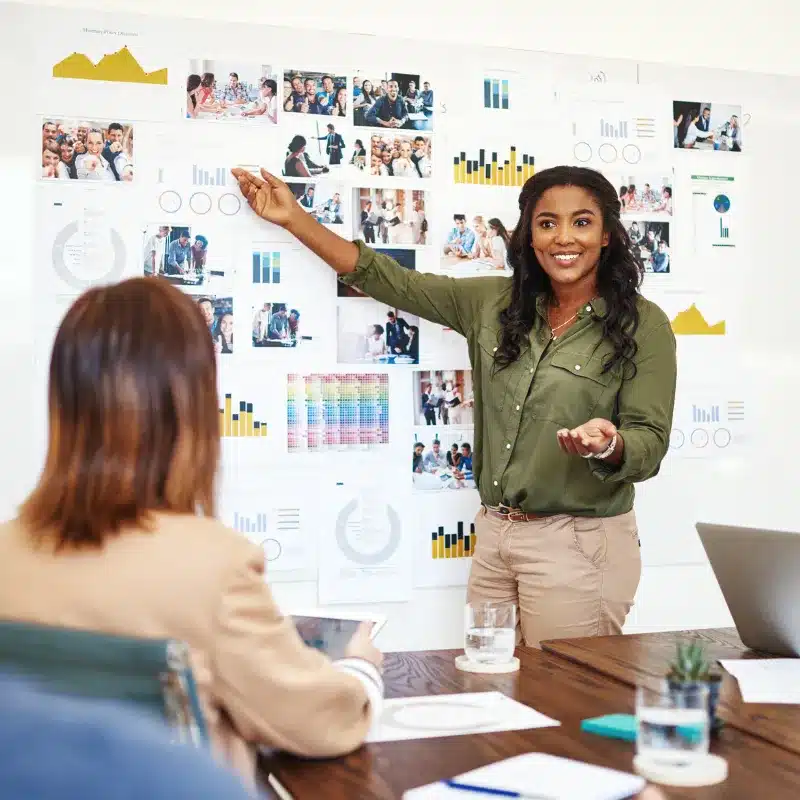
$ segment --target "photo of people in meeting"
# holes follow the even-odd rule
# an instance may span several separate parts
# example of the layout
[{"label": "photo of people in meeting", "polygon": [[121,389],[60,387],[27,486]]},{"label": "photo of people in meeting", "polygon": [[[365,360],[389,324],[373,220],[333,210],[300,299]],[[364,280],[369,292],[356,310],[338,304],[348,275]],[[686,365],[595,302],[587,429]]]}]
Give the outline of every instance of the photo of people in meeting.
[{"label": "photo of people in meeting", "polygon": [[343,119],[347,117],[347,77],[333,72],[320,72],[297,70],[285,70],[284,75],[282,97],[283,110],[290,113],[337,117]]},{"label": "photo of people in meeting", "polygon": [[670,233],[670,222],[636,220],[630,221],[625,220],[623,224],[629,235],[631,241],[632,251],[635,259],[642,264],[646,272],[666,274],[671,272]]},{"label": "photo of people in meeting", "polygon": [[[416,270],[416,250],[404,248],[391,248],[373,247],[372,249],[379,253],[387,255],[393,259],[401,266],[411,270]],[[365,298],[369,297],[359,289],[353,286],[350,286],[340,281],[337,281],[337,296],[343,298]]]},{"label": "photo of people in meeting", "polygon": [[202,313],[208,327],[217,354],[228,354],[233,353],[233,338],[234,330],[233,297],[197,296],[196,301]]},{"label": "photo of people in meeting", "polygon": [[[288,178],[309,179],[338,170],[347,164],[345,159],[347,143],[337,127],[339,123],[328,122],[317,120],[304,120],[302,125],[296,126],[293,130],[298,131],[288,139],[284,156],[282,174]],[[304,132],[299,132],[298,128],[302,128]]]},{"label": "photo of people in meeting", "polygon": [[301,334],[301,311],[290,304],[281,302],[263,302],[252,307],[252,346],[258,348],[292,348],[312,340],[311,336]]},{"label": "photo of people in meeting", "polygon": [[414,426],[456,426],[473,425],[473,416],[474,400],[471,370],[443,370],[429,371],[414,371]]},{"label": "photo of people in meeting", "polygon": [[395,308],[391,308],[370,299],[352,299],[339,302],[337,310],[337,359],[339,364],[394,364],[398,365],[415,364],[419,362],[419,318]]},{"label": "photo of people in meeting", "polygon": [[414,434],[412,460],[413,488],[419,491],[431,491],[469,489],[476,488],[472,466],[473,452],[472,446],[474,430],[470,428],[461,430],[449,429],[440,430],[427,428]]},{"label": "photo of people in meeting", "polygon": [[362,127],[398,128],[422,131],[432,131],[434,116],[434,93],[430,80],[424,80],[419,74],[389,72],[385,73],[357,73],[353,79],[353,99],[354,125]]},{"label": "photo of people in meeting", "polygon": [[427,215],[427,197],[425,192],[420,190],[386,189],[363,187],[353,189],[353,238],[363,240],[366,244],[403,245],[426,245],[428,240],[428,231],[430,222]]},{"label": "photo of people in meeting", "polygon": [[673,101],[673,144],[674,148],[736,152],[742,152],[742,130],[745,123],[740,106],[719,104],[699,101]]},{"label": "photo of people in meeting", "polygon": [[213,268],[208,264],[209,240],[207,236],[187,226],[151,225],[144,230],[143,241],[143,274],[162,277],[177,285],[186,286],[205,286],[212,282],[217,283],[225,282],[225,270]]},{"label": "photo of people in meeting", "polygon": [[464,210],[458,210],[450,216],[450,225],[445,231],[440,253],[440,271],[454,277],[463,277],[504,274],[510,271],[506,261],[511,236],[518,219],[518,212],[514,214],[468,213]]},{"label": "photo of people in meeting", "polygon": [[277,76],[269,65],[257,65],[205,60],[190,60],[186,83],[186,118],[195,120],[218,121],[254,122],[269,125],[277,124],[279,105]]},{"label": "photo of people in meeting", "polygon": [[45,179],[113,182],[127,183],[134,181],[133,138],[134,129],[131,124],[118,121],[95,121],[75,119],[46,118],[42,119],[41,138],[41,161],[40,178]]},{"label": "photo of people in meeting", "polygon": [[345,221],[345,189],[343,185],[336,183],[323,180],[315,183],[305,183],[287,182],[301,207],[311,215],[319,222],[325,225],[343,225]]},{"label": "photo of people in meeting", "polygon": [[370,167],[369,174],[374,176],[415,179],[426,179],[432,176],[432,142],[430,137],[419,135],[390,134],[372,134],[370,141]]},{"label": "photo of people in meeting", "polygon": [[643,214],[656,218],[664,217],[668,218],[673,216],[672,186],[673,180],[672,176],[641,175],[626,175],[614,174],[607,177],[618,188],[622,216]]}]

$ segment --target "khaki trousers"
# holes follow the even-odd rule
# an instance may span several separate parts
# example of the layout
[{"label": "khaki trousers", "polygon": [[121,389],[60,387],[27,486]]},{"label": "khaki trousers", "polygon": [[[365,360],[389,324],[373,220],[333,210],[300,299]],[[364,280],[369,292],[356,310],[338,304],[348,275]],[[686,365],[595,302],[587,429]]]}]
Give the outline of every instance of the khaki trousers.
[{"label": "khaki trousers", "polygon": [[473,556],[467,594],[469,602],[489,601],[514,603],[517,607],[517,642],[540,648],[540,642],[547,639],[619,634],[633,601],[641,576],[641,554],[634,510],[615,517],[580,517],[562,514],[526,522],[507,522],[489,513],[483,506],[476,517],[477,548]]}]

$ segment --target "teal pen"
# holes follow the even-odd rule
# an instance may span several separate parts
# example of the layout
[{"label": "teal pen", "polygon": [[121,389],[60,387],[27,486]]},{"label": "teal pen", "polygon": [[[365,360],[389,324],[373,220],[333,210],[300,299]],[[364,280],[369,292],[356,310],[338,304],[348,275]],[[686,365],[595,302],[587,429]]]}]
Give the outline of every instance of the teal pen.
[{"label": "teal pen", "polygon": [[462,791],[497,797],[516,798],[519,800],[556,800],[549,796],[538,794],[532,794],[465,783],[453,780],[446,780],[442,782],[450,788]]}]

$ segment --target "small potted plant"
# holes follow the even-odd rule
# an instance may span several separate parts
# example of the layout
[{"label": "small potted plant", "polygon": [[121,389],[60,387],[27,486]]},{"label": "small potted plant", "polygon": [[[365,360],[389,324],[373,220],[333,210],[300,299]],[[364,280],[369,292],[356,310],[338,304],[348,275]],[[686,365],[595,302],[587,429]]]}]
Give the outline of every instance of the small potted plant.
[{"label": "small potted plant", "polygon": [[717,709],[722,678],[722,674],[713,669],[706,657],[703,645],[696,641],[687,643],[678,643],[676,650],[676,656],[669,669],[666,678],[670,691],[686,691],[699,684],[705,684],[708,689],[708,709],[711,733],[717,733],[724,723],[717,716]]}]

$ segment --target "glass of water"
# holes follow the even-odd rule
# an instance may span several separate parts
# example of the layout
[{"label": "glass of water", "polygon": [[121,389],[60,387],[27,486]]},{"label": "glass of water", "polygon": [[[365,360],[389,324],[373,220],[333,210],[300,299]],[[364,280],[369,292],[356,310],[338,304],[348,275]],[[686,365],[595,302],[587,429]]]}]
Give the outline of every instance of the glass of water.
[{"label": "glass of water", "polygon": [[674,684],[664,681],[659,687],[638,686],[636,696],[637,744],[637,754],[653,762],[674,767],[687,766],[695,759],[707,755],[709,748],[709,691],[707,685],[701,683],[683,684]]},{"label": "glass of water", "polygon": [[508,663],[513,657],[516,640],[516,606],[512,603],[477,602],[468,604],[465,609],[465,654],[470,661],[487,664]]}]

